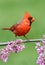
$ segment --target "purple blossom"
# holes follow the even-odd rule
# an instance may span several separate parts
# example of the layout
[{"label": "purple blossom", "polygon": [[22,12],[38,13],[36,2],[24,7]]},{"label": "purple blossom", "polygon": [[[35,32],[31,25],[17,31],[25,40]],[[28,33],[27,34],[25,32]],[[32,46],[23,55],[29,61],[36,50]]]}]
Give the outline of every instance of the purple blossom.
[{"label": "purple blossom", "polygon": [[7,48],[3,49],[2,49],[0,53],[0,59],[2,59],[5,63],[7,61],[9,54],[8,50],[5,49]]},{"label": "purple blossom", "polygon": [[38,54],[42,53],[42,50],[39,48],[37,48],[37,50]]},{"label": "purple blossom", "polygon": [[45,40],[42,40],[42,43],[45,44]]},{"label": "purple blossom", "polygon": [[4,61],[5,62],[6,62],[9,56],[10,52],[13,52],[18,53],[18,52],[23,50],[25,47],[25,46],[21,44],[22,42],[22,40],[20,38],[19,40],[8,42],[8,45],[4,48],[1,50],[0,51],[0,59]]},{"label": "purple blossom", "polygon": [[37,41],[36,44],[35,48],[38,48],[40,45],[39,41],[38,43]]},{"label": "purple blossom", "polygon": [[19,52],[19,46],[17,45],[15,45],[13,46],[11,51],[17,53]]},{"label": "purple blossom", "polygon": [[[38,55],[39,55],[37,60],[37,64],[41,65],[45,65],[45,40],[44,42],[45,35],[42,40],[42,44],[38,42],[36,44],[36,48]],[[39,44],[38,45],[38,43],[39,43]]]},{"label": "purple blossom", "polygon": [[20,52],[21,51],[26,47],[24,45],[20,45],[19,48]]}]

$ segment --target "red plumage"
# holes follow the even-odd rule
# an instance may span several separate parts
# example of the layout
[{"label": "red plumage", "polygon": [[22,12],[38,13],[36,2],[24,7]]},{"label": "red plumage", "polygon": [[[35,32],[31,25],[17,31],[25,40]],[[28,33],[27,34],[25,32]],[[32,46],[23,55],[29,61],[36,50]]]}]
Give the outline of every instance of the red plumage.
[{"label": "red plumage", "polygon": [[23,36],[27,37],[25,35],[28,33],[31,28],[32,21],[33,23],[35,20],[30,14],[26,12],[24,15],[24,16],[21,21],[17,24],[14,25],[9,28],[3,28],[3,30],[9,30],[13,32],[16,36]]}]

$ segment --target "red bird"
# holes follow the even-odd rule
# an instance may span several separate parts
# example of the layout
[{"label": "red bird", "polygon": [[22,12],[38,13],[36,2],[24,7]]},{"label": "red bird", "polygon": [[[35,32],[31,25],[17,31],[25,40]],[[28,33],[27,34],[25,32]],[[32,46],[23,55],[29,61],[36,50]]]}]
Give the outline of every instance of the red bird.
[{"label": "red bird", "polygon": [[9,30],[13,32],[16,36],[23,36],[27,38],[26,35],[29,31],[31,28],[32,22],[36,21],[35,20],[27,11],[24,15],[24,16],[21,21],[17,24],[15,24],[12,26],[8,28],[3,28],[3,30]]}]

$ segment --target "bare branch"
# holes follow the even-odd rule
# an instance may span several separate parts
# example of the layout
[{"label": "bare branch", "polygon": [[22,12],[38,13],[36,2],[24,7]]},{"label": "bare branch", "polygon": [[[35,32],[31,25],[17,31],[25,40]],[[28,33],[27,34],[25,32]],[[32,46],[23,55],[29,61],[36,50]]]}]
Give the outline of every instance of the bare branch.
[{"label": "bare branch", "polygon": [[[23,42],[22,43],[27,43],[27,42],[29,43],[29,42],[42,42],[42,40],[44,40],[45,41],[45,39],[30,39],[30,40],[23,40]],[[3,42],[3,43],[0,43],[0,46],[6,46],[8,44],[8,42]],[[10,43],[10,42],[9,42]]]}]

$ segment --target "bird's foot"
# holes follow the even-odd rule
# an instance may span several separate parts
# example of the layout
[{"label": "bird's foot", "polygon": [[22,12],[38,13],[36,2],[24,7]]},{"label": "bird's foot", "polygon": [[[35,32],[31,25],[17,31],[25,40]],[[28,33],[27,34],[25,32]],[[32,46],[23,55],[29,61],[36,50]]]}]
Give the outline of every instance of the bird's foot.
[{"label": "bird's foot", "polygon": [[27,40],[31,40],[28,38],[26,37],[28,36],[24,36]]}]

